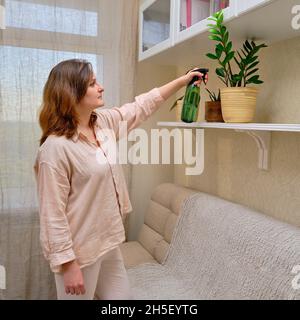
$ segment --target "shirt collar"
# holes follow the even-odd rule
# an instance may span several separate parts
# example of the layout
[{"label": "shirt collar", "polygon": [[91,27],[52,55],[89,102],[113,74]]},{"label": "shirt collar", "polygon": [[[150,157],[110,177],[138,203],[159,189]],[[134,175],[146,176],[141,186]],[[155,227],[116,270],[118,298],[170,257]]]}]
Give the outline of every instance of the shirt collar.
[{"label": "shirt collar", "polygon": [[[74,134],[71,139],[75,142],[77,142],[79,138],[82,134],[78,129],[77,127],[75,134],[74,132]],[[99,127],[97,123],[97,121],[94,126],[95,133],[97,134],[98,129],[99,131]]]}]

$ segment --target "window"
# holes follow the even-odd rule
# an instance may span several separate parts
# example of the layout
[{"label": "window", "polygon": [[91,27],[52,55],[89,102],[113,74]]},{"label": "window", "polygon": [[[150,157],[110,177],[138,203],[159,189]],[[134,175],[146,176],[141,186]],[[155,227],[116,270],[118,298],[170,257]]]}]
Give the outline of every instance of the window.
[{"label": "window", "polygon": [[98,6],[94,0],[21,0],[5,0],[5,7],[6,29],[2,31],[0,39],[0,167],[1,176],[0,187],[1,210],[37,206],[36,186],[33,173],[33,165],[41,132],[38,123],[38,112],[42,99],[42,90],[51,69],[60,61],[75,58],[85,59],[91,62],[99,82],[103,84],[104,78],[104,59],[109,60],[110,56],[106,54],[102,48],[103,41],[99,43],[99,15]]},{"label": "window", "polygon": [[[29,207],[36,202],[35,185],[33,179],[32,158],[36,151],[37,142],[33,143],[36,136],[40,136],[40,130],[37,119],[38,111],[41,104],[42,93],[43,87],[50,71],[54,65],[63,60],[74,58],[78,58],[85,59],[92,63],[94,70],[98,77],[99,82],[103,84],[103,56],[99,55],[42,49],[7,46],[0,46],[0,68],[1,72],[0,83],[0,136],[2,137],[0,143],[0,150],[6,154],[0,153],[0,159],[1,177],[5,183],[5,191],[2,195],[2,208],[14,207],[19,208]],[[21,140],[16,137],[22,136]],[[31,181],[30,185],[27,183]]]},{"label": "window", "polygon": [[96,12],[77,9],[31,3],[23,2],[12,0],[6,0],[6,27],[11,27],[38,30],[52,32],[57,32],[88,36],[97,36],[98,24],[98,13]]},{"label": "window", "polygon": [[100,83],[103,83],[103,55],[50,50],[34,48],[30,48],[7,46],[0,46],[0,68],[1,72],[0,83],[0,117],[1,121],[23,121],[28,122],[36,121],[37,117],[33,112],[37,111],[41,103],[42,90],[50,71],[54,65],[63,60],[76,58],[85,59],[92,63],[95,72]]}]

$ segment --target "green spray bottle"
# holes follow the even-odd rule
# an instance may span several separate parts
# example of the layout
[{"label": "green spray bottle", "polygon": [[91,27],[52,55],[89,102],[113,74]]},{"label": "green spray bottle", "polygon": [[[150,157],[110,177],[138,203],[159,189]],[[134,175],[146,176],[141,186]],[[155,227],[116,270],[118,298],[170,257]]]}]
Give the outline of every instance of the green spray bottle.
[{"label": "green spray bottle", "polygon": [[[198,80],[199,80],[199,76],[195,76],[190,82],[187,86],[186,89],[183,104],[181,115],[181,120],[184,122],[189,123],[197,121],[198,113],[198,108],[200,101],[200,87],[199,87],[193,83]],[[205,77],[209,70],[210,69],[201,68],[199,69],[195,69],[192,71],[198,71],[203,74],[202,79],[206,85],[206,81]]]}]

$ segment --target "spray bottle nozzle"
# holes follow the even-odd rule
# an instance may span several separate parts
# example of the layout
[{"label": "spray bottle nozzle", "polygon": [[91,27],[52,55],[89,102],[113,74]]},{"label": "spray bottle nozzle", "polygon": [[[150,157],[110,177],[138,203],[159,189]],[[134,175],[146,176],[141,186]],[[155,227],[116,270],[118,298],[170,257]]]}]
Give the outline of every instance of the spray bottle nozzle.
[{"label": "spray bottle nozzle", "polygon": [[[202,79],[206,86],[206,78],[205,78],[207,73],[209,72],[209,69],[205,68],[197,68],[199,69],[195,69],[191,71],[197,71],[203,74]],[[189,84],[190,85],[192,84],[200,78],[197,76],[196,76],[194,77],[193,78]]]}]

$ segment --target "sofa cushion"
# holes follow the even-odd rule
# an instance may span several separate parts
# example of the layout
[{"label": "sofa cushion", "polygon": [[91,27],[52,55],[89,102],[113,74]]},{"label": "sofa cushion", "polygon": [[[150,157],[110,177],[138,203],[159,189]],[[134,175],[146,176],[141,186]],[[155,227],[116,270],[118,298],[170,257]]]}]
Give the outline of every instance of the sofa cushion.
[{"label": "sofa cushion", "polygon": [[130,241],[122,244],[121,247],[122,254],[124,259],[124,263],[126,267],[132,267],[140,264],[149,262],[153,263],[157,263],[155,259],[153,257],[139,242],[135,241]]},{"label": "sofa cushion", "polygon": [[158,203],[153,201],[154,200],[150,200],[149,207],[145,215],[144,222],[146,225],[158,233],[162,235],[163,235],[165,227],[166,221],[168,220],[169,216],[169,215],[173,213],[167,208]]},{"label": "sofa cushion", "polygon": [[154,251],[154,257],[158,263],[162,264],[164,260],[168,251],[169,247],[169,243],[167,242],[163,239],[164,240],[161,240],[155,248]]},{"label": "sofa cushion", "polygon": [[178,216],[173,213],[171,214],[170,214],[166,223],[165,226],[164,233],[163,231],[164,239],[169,243],[170,243],[172,238],[173,232],[177,222]]},{"label": "sofa cushion", "polygon": [[139,235],[138,240],[143,247],[153,256],[154,256],[154,250],[160,241],[163,240],[163,236],[158,233],[149,227],[147,225],[143,224]]}]

